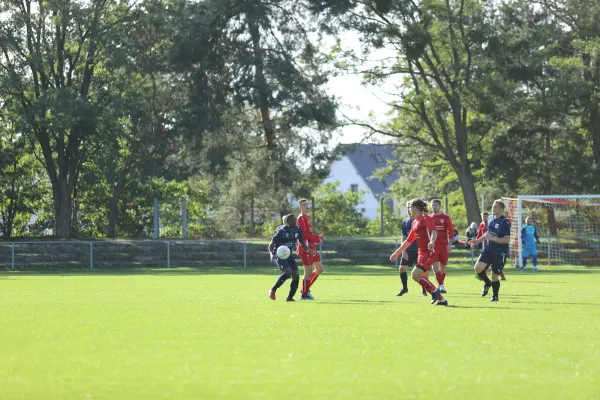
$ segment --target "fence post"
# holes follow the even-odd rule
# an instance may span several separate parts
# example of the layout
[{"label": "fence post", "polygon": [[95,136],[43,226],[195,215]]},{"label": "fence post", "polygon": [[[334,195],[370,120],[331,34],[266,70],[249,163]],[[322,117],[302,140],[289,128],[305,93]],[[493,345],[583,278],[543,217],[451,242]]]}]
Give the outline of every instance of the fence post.
[{"label": "fence post", "polygon": [[157,198],[154,198],[154,237],[156,240],[159,236],[159,203]]},{"label": "fence post", "polygon": [[182,214],[182,234],[183,238],[187,238],[188,233],[187,230],[187,199],[185,198],[183,199]]},{"label": "fence post", "polygon": [[90,269],[93,269],[93,243],[91,240],[89,244],[90,254]]},{"label": "fence post", "polygon": [[171,268],[171,264],[170,247],[170,241],[167,241],[167,248],[168,268]]},{"label": "fence post", "polygon": [[551,264],[551,235],[549,235],[548,238],[548,266],[552,265]]},{"label": "fence post", "polygon": [[380,236],[383,237],[384,237],[384,198],[382,195],[380,198]]},{"label": "fence post", "polygon": [[310,208],[311,214],[311,218],[312,222],[313,232],[316,232],[316,221],[315,202],[314,197],[311,197],[311,210]]},{"label": "fence post", "polygon": [[[400,265],[399,264],[399,261],[402,256],[401,254],[400,257],[399,256],[396,260],[396,266]],[[395,249],[399,248],[398,247],[398,239],[395,239]]]},{"label": "fence post", "polygon": [[323,249],[323,245],[322,241],[319,245],[319,252],[321,260],[325,259],[324,258]]},{"label": "fence post", "polygon": [[471,247],[471,262],[473,267],[475,263],[474,262],[474,249],[475,248]]},{"label": "fence post", "polygon": [[15,254],[14,249],[15,251],[14,245],[15,247],[14,243],[12,243],[11,248],[11,262],[12,270],[14,270],[15,262]]},{"label": "fence post", "polygon": [[243,245],[243,249],[244,267],[242,268],[246,269],[247,265],[247,240],[244,240]]}]

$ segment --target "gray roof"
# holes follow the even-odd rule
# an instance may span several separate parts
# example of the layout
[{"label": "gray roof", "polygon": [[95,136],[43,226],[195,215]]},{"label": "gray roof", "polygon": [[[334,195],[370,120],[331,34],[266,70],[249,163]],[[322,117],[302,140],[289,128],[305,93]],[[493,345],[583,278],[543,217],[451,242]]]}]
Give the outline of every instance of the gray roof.
[{"label": "gray roof", "polygon": [[396,171],[382,180],[372,177],[377,169],[387,166],[390,161],[397,161],[394,151],[395,147],[390,145],[364,144],[343,145],[342,153],[347,156],[355,167],[359,175],[364,179],[372,193],[378,197],[386,192],[389,187],[399,178],[399,171]]}]

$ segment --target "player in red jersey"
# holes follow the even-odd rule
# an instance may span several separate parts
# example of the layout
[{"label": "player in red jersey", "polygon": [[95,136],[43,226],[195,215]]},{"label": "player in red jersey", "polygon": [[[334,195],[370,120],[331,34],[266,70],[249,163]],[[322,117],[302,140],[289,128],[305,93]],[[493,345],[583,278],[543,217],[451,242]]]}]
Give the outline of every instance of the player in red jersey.
[{"label": "player in red jersey", "polygon": [[439,287],[441,293],[446,293],[444,282],[446,275],[446,267],[448,263],[449,255],[452,249],[452,239],[454,230],[451,218],[449,215],[441,212],[441,200],[435,198],[432,202],[432,206],[433,214],[431,215],[438,235],[435,244],[435,252],[437,253],[438,261],[432,265],[433,267]]},{"label": "player in red jersey", "polygon": [[428,209],[427,203],[420,199],[415,199],[410,201],[411,215],[416,216],[412,224],[410,233],[408,237],[402,244],[390,257],[391,262],[395,262],[400,255],[416,240],[418,245],[418,259],[416,264],[411,273],[412,278],[433,296],[431,303],[446,306],[448,305],[447,300],[443,298],[440,289],[435,287],[428,279],[428,271],[432,269],[433,264],[437,261],[437,254],[434,250],[438,233],[431,217],[427,215]]},{"label": "player in red jersey", "polygon": [[310,208],[307,200],[303,198],[297,201],[301,212],[297,219],[297,224],[302,231],[307,246],[315,252],[314,256],[300,247],[299,252],[304,269],[304,273],[301,300],[315,300],[310,291],[311,287],[323,271],[320,255],[316,251],[316,244],[322,243],[324,236],[313,233],[311,224],[308,215]]},{"label": "player in red jersey", "polygon": [[[482,222],[480,223],[476,239],[477,240],[484,236],[487,231],[487,226],[489,217],[489,213],[483,211],[482,216]],[[485,240],[481,243],[482,247],[482,251],[487,245],[489,241]],[[500,273],[501,279],[502,280],[506,280],[505,276],[503,272]],[[484,268],[484,270],[487,274],[488,268],[489,270],[489,265]],[[481,279],[478,275],[474,275],[476,279],[481,280]]]}]

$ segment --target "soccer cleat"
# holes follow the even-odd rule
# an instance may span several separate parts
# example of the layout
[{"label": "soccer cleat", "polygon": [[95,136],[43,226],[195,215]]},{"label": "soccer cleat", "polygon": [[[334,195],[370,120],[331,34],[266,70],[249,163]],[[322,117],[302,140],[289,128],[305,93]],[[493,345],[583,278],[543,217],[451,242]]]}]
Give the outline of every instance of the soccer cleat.
[{"label": "soccer cleat", "polygon": [[311,293],[312,292],[308,291],[307,296],[310,300],[314,300],[314,298]]},{"label": "soccer cleat", "polygon": [[491,302],[497,302],[499,301],[498,297],[495,296],[494,295],[490,301]]},{"label": "soccer cleat", "polygon": [[448,301],[445,299],[441,301],[436,304],[438,306],[448,306]]},{"label": "soccer cleat", "polygon": [[276,296],[275,291],[271,290],[269,292],[269,296],[272,300],[276,300]]},{"label": "soccer cleat", "polygon": [[314,300],[314,299],[308,296],[303,296],[302,295],[301,300]]},{"label": "soccer cleat", "polygon": [[537,268],[533,268],[533,272],[538,272],[538,269]]},{"label": "soccer cleat", "polygon": [[296,300],[292,298],[288,298],[287,297],[286,302],[296,302]]},{"label": "soccer cleat", "polygon": [[526,270],[527,272],[527,268],[525,267],[521,269],[525,272]]},{"label": "soccer cleat", "polygon": [[403,288],[400,292],[398,292],[396,296],[402,296],[407,293],[408,293],[408,289]]},{"label": "soccer cleat", "polygon": [[439,288],[441,293],[446,294],[444,293],[448,293],[447,292],[445,288],[444,285],[440,285]]},{"label": "soccer cleat", "polygon": [[481,295],[483,297],[484,297],[488,294],[489,290],[491,287],[491,285],[487,286],[489,285],[484,285]]},{"label": "soccer cleat", "polygon": [[438,288],[437,287],[435,291],[431,293],[432,297],[431,304],[435,304],[437,301],[439,297],[440,293],[440,289]]}]

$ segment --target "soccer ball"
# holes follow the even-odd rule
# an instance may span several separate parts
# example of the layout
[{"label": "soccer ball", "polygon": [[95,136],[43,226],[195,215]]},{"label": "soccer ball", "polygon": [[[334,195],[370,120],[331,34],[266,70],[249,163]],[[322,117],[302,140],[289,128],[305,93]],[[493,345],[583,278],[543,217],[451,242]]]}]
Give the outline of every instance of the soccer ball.
[{"label": "soccer ball", "polygon": [[290,255],[291,251],[290,250],[287,246],[279,246],[276,253],[278,258],[281,259],[287,259]]}]

